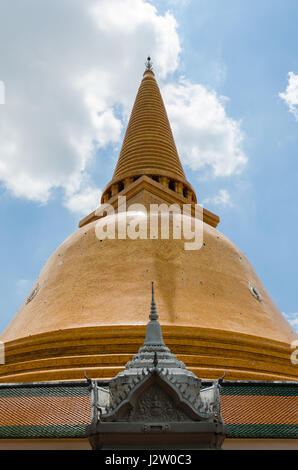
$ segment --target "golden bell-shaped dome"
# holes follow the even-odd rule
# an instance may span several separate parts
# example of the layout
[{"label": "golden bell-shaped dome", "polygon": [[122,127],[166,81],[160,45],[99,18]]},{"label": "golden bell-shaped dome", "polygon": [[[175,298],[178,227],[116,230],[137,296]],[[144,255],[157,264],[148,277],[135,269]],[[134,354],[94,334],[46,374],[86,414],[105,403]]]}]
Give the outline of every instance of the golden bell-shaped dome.
[{"label": "golden bell-shaped dome", "polygon": [[[169,239],[156,238],[120,239],[116,228],[115,239],[100,239],[97,231],[98,223],[104,220],[93,212],[80,223],[81,228],[71,235],[51,256],[42,270],[29,296],[0,338],[5,343],[6,363],[0,367],[0,382],[22,382],[82,379],[84,370],[90,377],[102,379],[114,377],[138,349],[143,342],[150,298],[150,283],[154,279],[156,287],[156,298],[165,344],[200,378],[217,378],[226,371],[227,379],[298,380],[298,368],[291,363],[291,343],[297,336],[275,305],[245,255],[228,239],[215,228],[219,220],[213,213],[203,211],[203,244],[201,249],[190,251],[184,249],[185,240],[173,238],[173,216],[171,219]],[[124,195],[128,198],[127,212],[116,212],[108,217],[119,228],[119,221],[125,218],[125,231],[133,223],[149,222],[147,211],[130,211],[130,203],[143,203],[145,208],[151,203],[177,204],[180,208],[184,203],[194,206],[195,195],[183,172],[157,85],[151,70],[147,70],[140,87],[113,179],[103,196],[117,210],[117,195]],[[193,214],[188,216],[194,222]],[[127,182],[121,186],[123,178]]]},{"label": "golden bell-shaped dome", "polygon": [[[150,299],[150,283],[153,278],[156,284],[156,300],[165,342],[192,371],[202,378],[216,378],[225,371],[229,379],[297,379],[297,371],[290,361],[290,343],[296,336],[273,302],[244,254],[222,234],[208,224],[204,224],[203,245],[200,250],[187,251],[183,248],[185,240],[161,239],[132,240],[108,239],[101,241],[96,236],[96,221],[76,231],[54,252],[42,270],[32,292],[0,339],[6,342],[7,363],[0,368],[0,380],[8,382],[82,378],[85,369],[90,377],[112,378],[138,349],[143,340]],[[131,223],[132,218],[141,220],[149,216],[143,213],[131,215],[126,215],[126,225]],[[261,300],[250,290],[251,285],[260,296]],[[124,214],[115,214],[118,220]]]}]

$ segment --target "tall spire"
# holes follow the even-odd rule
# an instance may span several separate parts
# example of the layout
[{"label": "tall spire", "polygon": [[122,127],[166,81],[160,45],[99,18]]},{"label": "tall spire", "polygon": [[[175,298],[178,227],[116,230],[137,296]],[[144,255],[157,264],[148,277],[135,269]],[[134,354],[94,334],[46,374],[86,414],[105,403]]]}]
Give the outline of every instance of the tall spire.
[{"label": "tall spire", "polygon": [[[161,326],[158,320],[158,316],[154,296],[154,283],[152,280],[152,296],[149,320],[146,327],[146,333],[144,343],[132,360],[126,364],[126,371],[119,372],[118,377],[126,374],[128,370],[136,370],[142,368],[151,366],[158,363],[162,367],[169,367],[179,372],[181,369],[185,370],[185,364],[177,359],[177,358],[164,343]],[[189,370],[182,373],[194,376]]]},{"label": "tall spire", "polygon": [[134,104],[112,181],[108,185],[104,191],[103,196],[109,193],[113,185],[125,186],[127,181],[133,182],[137,177],[145,175],[153,177],[159,181],[164,178],[163,184],[173,186],[180,183],[180,192],[186,194],[187,190],[193,191],[185,176],[178,154],[164,104],[153,70],[151,58],[149,55],[145,64],[146,68]]},{"label": "tall spire", "polygon": [[154,320],[158,320],[158,316],[156,306],[154,295],[154,281],[152,281],[152,297],[150,313],[149,318],[151,321]]},{"label": "tall spire", "polygon": [[145,64],[146,66],[146,70],[151,70],[153,69],[152,60],[151,62],[151,57],[149,56],[148,55],[147,60]]}]

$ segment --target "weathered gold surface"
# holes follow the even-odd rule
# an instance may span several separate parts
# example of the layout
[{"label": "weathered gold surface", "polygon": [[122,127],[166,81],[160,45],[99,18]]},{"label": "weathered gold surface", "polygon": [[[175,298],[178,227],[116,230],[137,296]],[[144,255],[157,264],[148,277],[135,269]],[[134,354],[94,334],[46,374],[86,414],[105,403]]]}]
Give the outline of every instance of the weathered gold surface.
[{"label": "weathered gold surface", "polygon": [[[30,303],[24,304],[1,338],[6,343],[7,365],[0,367],[0,381],[26,381],[82,378],[84,369],[93,377],[106,378],[114,376],[143,342],[145,325],[147,321],[150,298],[150,281],[155,280],[157,305],[166,342],[191,370],[205,378],[218,377],[225,369],[230,379],[297,379],[297,368],[290,363],[290,343],[296,336],[269,296],[254,270],[242,252],[220,232],[204,223],[204,245],[199,251],[184,251],[184,240],[98,240],[95,234],[96,221],[74,232],[53,254],[38,277],[39,291]],[[264,300],[260,303],[251,293],[248,286],[250,281],[261,294]]]},{"label": "weathered gold surface", "polygon": [[[150,283],[154,279],[156,287],[156,299],[165,342],[191,370],[202,378],[218,378],[226,370],[228,379],[297,380],[298,374],[297,366],[291,364],[291,341],[298,337],[274,304],[248,260],[238,248],[215,228],[219,221],[217,216],[205,210],[203,215],[204,225],[204,245],[198,251],[184,251],[184,240],[162,239],[130,240],[99,240],[96,236],[96,216],[93,212],[81,222],[81,228],[70,236],[52,255],[42,270],[30,297],[31,301],[25,302],[0,339],[5,342],[5,365],[0,366],[0,382],[82,379],[84,369],[92,378],[111,378],[119,371],[143,343],[150,302]],[[109,200],[116,209],[118,193],[127,195],[128,203],[141,203],[148,207],[150,203],[177,203],[180,207],[185,201],[196,202],[195,193],[185,178],[159,91],[152,72],[146,71],[140,87],[114,176],[103,195],[103,200]],[[249,288],[249,283],[262,295],[262,301],[257,300]],[[144,214],[138,214],[139,220],[144,220]],[[114,215],[115,221],[124,215]]]}]

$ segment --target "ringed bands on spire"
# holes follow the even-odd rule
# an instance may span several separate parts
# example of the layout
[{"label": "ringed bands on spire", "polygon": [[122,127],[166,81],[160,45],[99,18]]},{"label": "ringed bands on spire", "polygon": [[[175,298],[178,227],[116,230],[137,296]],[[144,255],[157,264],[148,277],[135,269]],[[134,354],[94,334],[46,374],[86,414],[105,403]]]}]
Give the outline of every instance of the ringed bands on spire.
[{"label": "ringed bands on spire", "polygon": [[179,157],[166,111],[160,91],[153,72],[153,65],[150,55],[145,63],[146,69],[135,100],[112,181],[108,184],[103,193],[102,202],[106,202],[140,177],[145,175],[153,179],[169,189],[178,193],[190,202],[196,202],[196,197],[193,189],[186,179]]}]

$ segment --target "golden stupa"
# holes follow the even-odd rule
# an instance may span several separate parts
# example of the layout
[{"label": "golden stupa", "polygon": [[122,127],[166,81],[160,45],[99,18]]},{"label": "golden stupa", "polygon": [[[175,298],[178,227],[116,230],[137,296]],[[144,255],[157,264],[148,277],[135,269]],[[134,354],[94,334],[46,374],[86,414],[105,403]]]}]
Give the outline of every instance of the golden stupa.
[{"label": "golden stupa", "polygon": [[[217,378],[225,373],[229,380],[298,380],[298,368],[291,364],[291,343],[297,336],[273,302],[247,258],[231,241],[216,229],[220,219],[205,208],[203,212],[204,240],[202,248],[196,251],[185,251],[183,239],[107,239],[100,241],[96,235],[97,212],[93,212],[80,222],[79,227],[52,255],[43,268],[29,296],[0,338],[5,344],[6,362],[0,369],[0,382],[26,382],[82,379],[85,370],[89,377],[103,379],[113,378],[138,349],[144,339],[150,285],[151,279],[156,281],[156,295],[165,343],[200,378]],[[103,192],[102,203],[110,203],[117,211],[118,195],[126,196],[128,208],[131,204],[195,204],[197,200],[194,190],[186,179],[177,151],[161,95],[149,60],[132,111],[117,165],[112,179]]]}]

